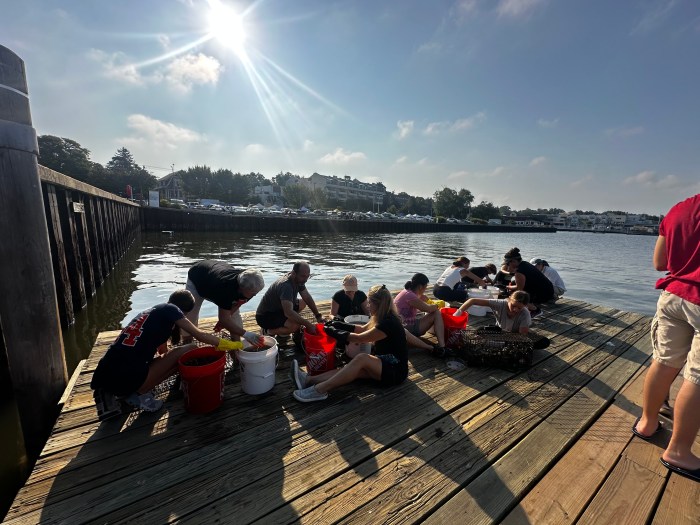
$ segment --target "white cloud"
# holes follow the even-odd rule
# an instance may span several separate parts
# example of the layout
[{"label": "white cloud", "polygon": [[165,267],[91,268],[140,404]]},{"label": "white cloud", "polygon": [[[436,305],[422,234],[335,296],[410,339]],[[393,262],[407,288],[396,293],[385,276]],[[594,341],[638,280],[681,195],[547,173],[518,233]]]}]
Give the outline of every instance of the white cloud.
[{"label": "white cloud", "polygon": [[175,149],[180,145],[189,143],[206,142],[206,136],[200,134],[187,128],[179,127],[174,124],[162,121],[140,114],[133,114],[128,117],[127,121],[128,127],[135,132],[135,136],[128,137],[120,140],[125,143],[137,143],[141,144],[145,142],[151,143],[155,146],[164,146],[170,149]]},{"label": "white cloud", "polygon": [[412,132],[414,128],[414,121],[397,121],[397,129],[398,127],[397,135],[400,141],[401,140],[409,136]]},{"label": "white cloud", "polygon": [[532,168],[533,167],[537,166],[546,162],[547,158],[543,156],[538,156],[540,157],[533,158],[529,164]]},{"label": "white cloud", "polygon": [[434,41],[430,41],[420,45],[417,50],[418,53],[436,53],[442,50],[442,44]]},{"label": "white cloud", "polygon": [[101,63],[105,77],[111,79],[134,85],[142,85],[146,83],[146,79],[142,76],[135,65],[128,62],[127,56],[121,52],[117,52],[110,54],[98,49],[91,49],[88,53],[88,57],[97,62]]},{"label": "white cloud", "polygon": [[249,144],[244,147],[244,151],[245,153],[256,154],[260,154],[265,153],[266,149],[262,144],[256,143],[252,143],[254,144]]},{"label": "white cloud", "polygon": [[469,172],[464,170],[459,171],[450,173],[447,177],[448,180],[453,180],[458,179],[465,178],[469,176]]},{"label": "white cloud", "polygon": [[646,33],[652,30],[662,23],[665,18],[667,18],[671,11],[679,1],[676,0],[659,0],[644,13],[636,26],[632,29],[630,34],[641,33]]},{"label": "white cloud", "polygon": [[163,49],[168,50],[170,47],[170,38],[165,34],[159,34],[157,37],[160,44]]},{"label": "white cloud", "polygon": [[510,17],[515,18],[528,16],[531,12],[544,3],[544,0],[500,0],[500,1],[497,7],[497,12],[499,16]]},{"label": "white cloud", "polygon": [[572,182],[568,185],[572,188],[579,188],[587,186],[589,182],[593,181],[593,176],[591,175],[586,175],[586,176],[582,178]]},{"label": "white cloud", "polygon": [[193,85],[198,84],[216,84],[223,68],[216,58],[199,53],[198,55],[190,54],[180,57],[171,62],[165,69],[165,80],[174,90],[186,93],[190,91]]},{"label": "white cloud", "polygon": [[628,177],[624,179],[623,184],[628,185],[643,186],[648,188],[665,189],[670,189],[677,188],[682,186],[682,181],[675,175],[668,175],[661,177],[652,171],[647,170],[639,173],[633,176]]},{"label": "white cloud", "polygon": [[604,132],[607,137],[614,138],[626,138],[644,133],[645,129],[641,126],[634,127],[619,127],[606,129]]},{"label": "white cloud", "polygon": [[430,122],[423,131],[423,135],[433,136],[445,132],[457,132],[471,129],[486,120],[486,115],[484,112],[480,112],[470,117],[451,121]]},{"label": "white cloud", "polygon": [[320,158],[319,162],[323,164],[345,165],[359,161],[363,161],[366,160],[366,155],[361,152],[347,152],[342,148],[337,148],[333,153],[329,153]]},{"label": "white cloud", "polygon": [[303,144],[303,151],[309,151],[313,148],[314,144],[314,142],[308,139],[306,139]]},{"label": "white cloud", "polygon": [[[118,52],[110,54],[98,49],[93,49],[88,52],[88,57],[100,63],[103,69],[103,75],[108,78],[132,85],[156,84],[164,82],[172,89],[181,93],[188,93],[194,85],[211,84],[216,84],[223,68],[217,59],[203,54],[189,54],[175,58],[163,68],[159,69],[148,75],[144,75],[136,64],[132,63],[124,53]],[[158,38],[163,46],[168,46],[168,42],[162,36]]]},{"label": "white cloud", "polygon": [[505,167],[501,166],[497,166],[490,174],[487,174],[491,177],[494,177],[502,175],[505,171]]},{"label": "white cloud", "polygon": [[406,156],[402,156],[395,160],[394,164],[401,164],[405,163],[408,159],[408,157]]},{"label": "white cloud", "polygon": [[428,157],[423,157],[425,158],[421,158],[417,163],[418,165],[423,166],[427,166],[429,161]]},{"label": "white cloud", "polygon": [[555,128],[557,127],[559,122],[559,118],[556,118],[551,120],[547,120],[543,118],[539,118],[537,122],[538,126],[545,128]]}]

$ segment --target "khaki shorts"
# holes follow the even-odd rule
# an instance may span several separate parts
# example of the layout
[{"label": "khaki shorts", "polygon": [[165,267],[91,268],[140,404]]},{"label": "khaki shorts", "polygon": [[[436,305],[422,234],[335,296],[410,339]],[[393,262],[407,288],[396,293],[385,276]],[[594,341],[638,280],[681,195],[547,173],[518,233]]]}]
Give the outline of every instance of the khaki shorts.
[{"label": "khaki shorts", "polygon": [[653,349],[653,358],[662,364],[674,368],[681,368],[685,365],[683,377],[696,384],[700,384],[700,305],[694,304],[664,290],[660,295],[657,305],[657,311],[651,326],[651,338]]}]

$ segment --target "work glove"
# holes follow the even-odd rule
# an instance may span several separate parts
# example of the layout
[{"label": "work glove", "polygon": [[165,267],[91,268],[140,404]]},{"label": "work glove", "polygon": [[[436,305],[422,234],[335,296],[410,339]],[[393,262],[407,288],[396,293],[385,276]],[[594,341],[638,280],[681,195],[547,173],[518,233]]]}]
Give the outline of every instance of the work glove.
[{"label": "work glove", "polygon": [[344,330],[340,330],[332,326],[327,326],[325,329],[326,334],[335,339],[342,345],[347,345],[349,336],[349,332]]},{"label": "work glove", "polygon": [[220,339],[216,349],[220,351],[225,351],[242,350],[243,346],[243,343],[239,341],[233,341],[226,339]]},{"label": "work glove", "polygon": [[252,332],[246,331],[243,335],[244,339],[253,346],[259,347],[264,345],[264,337],[258,334]]},{"label": "work glove", "polygon": [[332,321],[331,326],[339,330],[344,330],[350,332],[354,332],[355,329],[355,325],[353,324],[340,321]]}]

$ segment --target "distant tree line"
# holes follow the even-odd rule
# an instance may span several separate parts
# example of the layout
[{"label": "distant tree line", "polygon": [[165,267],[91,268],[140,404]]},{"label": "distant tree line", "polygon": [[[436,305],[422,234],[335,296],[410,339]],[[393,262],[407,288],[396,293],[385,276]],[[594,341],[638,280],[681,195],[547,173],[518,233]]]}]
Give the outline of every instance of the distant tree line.
[{"label": "distant tree line", "polygon": [[[185,194],[197,198],[214,199],[231,204],[253,204],[259,202],[253,191],[256,186],[274,186],[278,188],[288,206],[295,208],[309,206],[315,209],[325,208],[349,211],[386,211],[396,214],[434,215],[447,218],[464,219],[468,217],[480,221],[514,215],[528,216],[561,214],[565,211],[561,208],[512,210],[509,206],[496,207],[492,202],[482,201],[474,206],[474,196],[468,189],[445,188],[435,191],[432,198],[413,196],[403,192],[396,194],[388,192],[378,210],[373,208],[377,205],[370,199],[355,198],[342,201],[328,197],[320,188],[310,189],[299,182],[300,176],[287,172],[281,172],[269,179],[255,172],[245,174],[235,173],[228,169],[213,169],[205,165],[197,166],[174,172],[182,181]],[[109,162],[104,166],[90,159],[90,151],[74,140],[48,135],[38,136],[39,150],[39,163],[54,170],[115,194],[125,196],[127,185],[132,187],[133,197],[146,199],[149,191],[158,186],[158,179],[143,166],[138,165],[127,148],[119,148]],[[577,215],[592,215],[596,212],[576,210]],[[609,213],[622,215],[626,212],[614,211]]]}]

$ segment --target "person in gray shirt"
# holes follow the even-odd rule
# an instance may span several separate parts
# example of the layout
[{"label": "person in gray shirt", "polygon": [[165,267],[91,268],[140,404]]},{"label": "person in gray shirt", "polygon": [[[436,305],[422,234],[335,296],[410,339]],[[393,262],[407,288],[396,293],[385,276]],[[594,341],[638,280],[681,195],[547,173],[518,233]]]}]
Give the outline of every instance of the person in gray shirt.
[{"label": "person in gray shirt", "polygon": [[265,293],[256,311],[256,322],[270,335],[289,335],[295,333],[303,326],[312,334],[316,333],[316,325],[299,314],[307,305],[315,316],[316,321],[320,323],[323,319],[312,297],[306,288],[306,283],[310,276],[310,264],[306,261],[296,261],[293,266],[292,271],[281,277],[270,286]]}]

